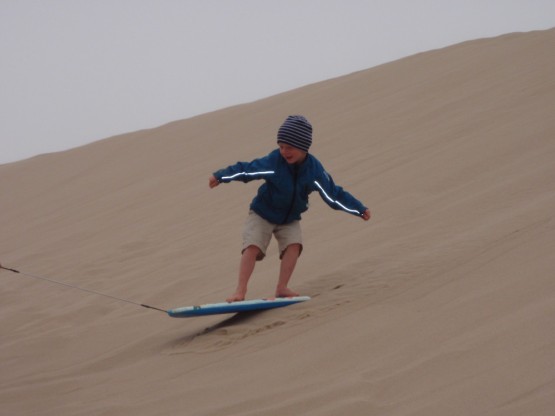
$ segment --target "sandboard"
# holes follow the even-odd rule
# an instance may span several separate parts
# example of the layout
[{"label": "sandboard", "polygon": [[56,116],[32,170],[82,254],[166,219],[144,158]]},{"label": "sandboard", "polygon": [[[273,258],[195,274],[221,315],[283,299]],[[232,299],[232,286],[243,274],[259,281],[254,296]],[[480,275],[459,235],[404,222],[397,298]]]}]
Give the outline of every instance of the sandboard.
[{"label": "sandboard", "polygon": [[249,311],[269,309],[283,307],[306,301],[312,299],[308,296],[296,296],[298,297],[275,298],[248,300],[229,303],[225,302],[221,303],[207,304],[195,306],[187,306],[168,310],[167,312],[170,317],[182,318],[183,317],[194,317],[219,314],[237,313]]}]

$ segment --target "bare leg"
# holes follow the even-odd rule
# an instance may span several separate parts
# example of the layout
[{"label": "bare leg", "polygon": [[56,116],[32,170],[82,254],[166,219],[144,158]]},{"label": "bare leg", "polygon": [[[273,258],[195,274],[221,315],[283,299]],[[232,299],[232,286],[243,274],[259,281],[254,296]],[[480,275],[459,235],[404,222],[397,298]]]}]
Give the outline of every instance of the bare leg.
[{"label": "bare leg", "polygon": [[226,299],[227,302],[231,302],[240,301],[244,300],[247,290],[248,282],[251,276],[255,266],[257,256],[260,252],[259,248],[253,245],[251,245],[245,249],[242,255],[240,263],[238,284],[235,293],[230,297]]},{"label": "bare leg", "polygon": [[280,272],[278,283],[276,290],[276,297],[285,297],[298,296],[299,294],[293,291],[288,288],[288,284],[296,265],[301,249],[301,244],[290,244],[286,249],[284,253],[281,261]]}]

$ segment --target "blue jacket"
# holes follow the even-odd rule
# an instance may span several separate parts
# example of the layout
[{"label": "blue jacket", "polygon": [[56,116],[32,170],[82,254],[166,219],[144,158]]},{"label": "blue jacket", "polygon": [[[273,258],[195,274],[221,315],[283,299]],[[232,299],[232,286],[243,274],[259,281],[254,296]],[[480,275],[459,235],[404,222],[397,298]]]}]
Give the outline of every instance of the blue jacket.
[{"label": "blue jacket", "polygon": [[258,179],[266,180],[251,203],[250,209],[268,221],[275,224],[284,224],[301,219],[301,214],[308,209],[308,197],[311,192],[318,191],[321,197],[331,208],[344,211],[357,216],[362,216],[367,208],[359,201],[341,187],[334,184],[333,180],[316,158],[309,153],[303,163],[299,165],[291,165],[282,157],[278,148],[264,157],[248,162],[239,162],[224,169],[219,170],[213,174],[221,183],[227,183],[234,180],[248,182]]}]

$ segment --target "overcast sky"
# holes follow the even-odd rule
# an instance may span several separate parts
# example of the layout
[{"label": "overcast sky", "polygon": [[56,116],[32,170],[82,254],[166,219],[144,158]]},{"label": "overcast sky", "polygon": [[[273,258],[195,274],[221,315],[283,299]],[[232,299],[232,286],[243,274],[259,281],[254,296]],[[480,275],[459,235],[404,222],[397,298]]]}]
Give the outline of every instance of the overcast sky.
[{"label": "overcast sky", "polygon": [[233,105],[252,101],[304,85],[368,68],[412,54],[468,40],[518,31],[542,30],[555,27],[555,0],[213,0],[0,0],[0,164],[44,153],[63,150],[118,134],[156,126]]}]

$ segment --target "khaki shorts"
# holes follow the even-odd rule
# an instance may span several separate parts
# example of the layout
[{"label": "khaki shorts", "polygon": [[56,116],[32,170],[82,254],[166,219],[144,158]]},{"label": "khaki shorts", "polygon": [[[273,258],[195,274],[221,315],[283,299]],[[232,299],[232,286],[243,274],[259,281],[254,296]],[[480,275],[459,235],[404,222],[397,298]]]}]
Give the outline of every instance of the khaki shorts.
[{"label": "khaki shorts", "polygon": [[261,217],[253,211],[250,211],[244,226],[242,253],[248,247],[253,245],[259,248],[261,252],[256,259],[259,261],[265,257],[272,235],[274,235],[278,244],[281,259],[287,247],[292,244],[300,244],[302,253],[302,237],[300,221],[296,221],[283,225],[279,225],[271,223]]}]

